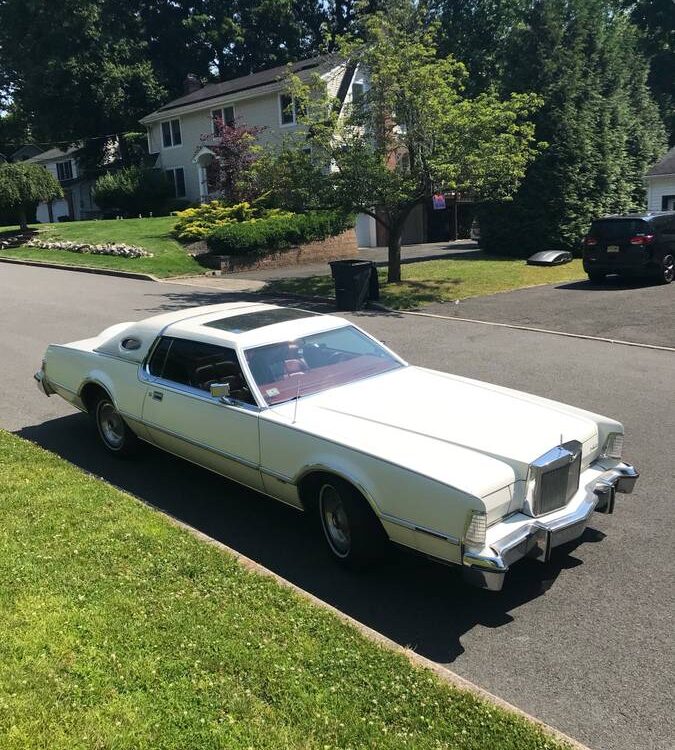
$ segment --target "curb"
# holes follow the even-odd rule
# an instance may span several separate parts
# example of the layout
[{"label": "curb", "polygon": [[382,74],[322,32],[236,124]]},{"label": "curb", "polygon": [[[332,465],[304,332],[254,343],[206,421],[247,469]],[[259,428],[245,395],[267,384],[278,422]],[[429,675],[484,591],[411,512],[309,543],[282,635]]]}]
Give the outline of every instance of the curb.
[{"label": "curb", "polygon": [[675,352],[675,347],[642,343],[589,335],[566,332],[521,325],[465,318],[457,316],[446,316],[438,314],[412,311],[406,311],[390,309],[378,303],[368,303],[368,308],[382,312],[430,318],[435,319],[480,324],[495,327],[554,335],[584,340],[597,341],[605,343],[662,351]]},{"label": "curb", "polygon": [[445,667],[392,640],[288,580],[234,549],[202,532],[167,512],[139,498],[135,498],[163,515],[172,523],[204,542],[220,549],[233,556],[245,569],[272,579],[282,586],[293,591],[301,597],[330,612],[344,622],[353,627],[366,638],[382,646],[405,656],[412,665],[429,670],[442,680],[460,690],[466,691],[483,700],[524,719],[541,729],[545,734],[559,742],[566,743],[573,750],[590,750],[592,749],[534,716],[493,694]]},{"label": "curb", "polygon": [[0,262],[4,263],[29,266],[50,268],[54,269],[80,272],[100,275],[104,275],[141,280],[157,282],[162,280],[151,274],[83,266],[56,263],[5,257],[0,256]]}]

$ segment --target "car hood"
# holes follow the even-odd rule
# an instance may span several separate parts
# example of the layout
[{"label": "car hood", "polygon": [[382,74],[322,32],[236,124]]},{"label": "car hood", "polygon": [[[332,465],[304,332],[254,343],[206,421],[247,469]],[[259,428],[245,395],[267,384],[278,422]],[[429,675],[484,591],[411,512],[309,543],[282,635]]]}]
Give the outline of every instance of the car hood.
[{"label": "car hood", "polygon": [[[481,497],[527,476],[528,464],[555,446],[573,439],[582,442],[585,463],[598,452],[598,424],[596,415],[555,402],[488,384],[417,367],[410,366],[300,399],[294,417],[297,428],[364,451]],[[295,405],[283,404],[288,413],[295,410]]]}]

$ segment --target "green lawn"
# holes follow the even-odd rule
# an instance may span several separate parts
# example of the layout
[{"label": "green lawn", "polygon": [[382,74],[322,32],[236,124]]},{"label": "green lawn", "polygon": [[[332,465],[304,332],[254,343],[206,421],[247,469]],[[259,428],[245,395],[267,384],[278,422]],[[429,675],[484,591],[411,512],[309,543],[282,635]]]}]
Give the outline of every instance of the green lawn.
[{"label": "green lawn", "polygon": [[[380,279],[382,304],[395,309],[414,309],[429,303],[450,301],[543,284],[558,283],[585,278],[580,259],[559,267],[544,267],[528,266],[523,260],[486,256],[483,252],[453,259],[427,261],[402,265],[402,282],[397,284],[386,284],[386,268],[378,269]],[[333,279],[327,275],[304,278],[289,278],[271,282],[264,290],[272,292],[290,292],[298,294],[334,297]]]},{"label": "green lawn", "polygon": [[364,638],[355,629],[267,577],[246,571],[233,557],[176,527],[158,512],[24,440],[0,431],[0,746],[5,750],[104,748],[143,750],[342,748],[551,750],[563,747],[528,722],[442,682],[397,654]]},{"label": "green lawn", "polygon": [[[70,222],[33,226],[43,240],[60,240],[89,242],[93,243],[118,242],[140,246],[154,253],[153,258],[139,258],[131,259],[98,255],[91,255],[26,247],[18,249],[0,251],[2,256],[101,268],[108,268],[153,274],[159,277],[204,273],[202,267],[188,255],[184,247],[169,235],[176,221],[175,217],[158,217],[154,218]],[[0,234],[7,231],[11,228],[1,227]]]}]

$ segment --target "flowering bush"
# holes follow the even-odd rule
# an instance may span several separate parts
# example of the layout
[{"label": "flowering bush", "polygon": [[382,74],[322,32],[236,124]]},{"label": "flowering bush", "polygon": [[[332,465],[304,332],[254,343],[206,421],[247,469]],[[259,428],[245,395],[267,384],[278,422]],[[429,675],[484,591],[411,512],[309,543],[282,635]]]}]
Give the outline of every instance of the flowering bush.
[{"label": "flowering bush", "polygon": [[276,209],[265,209],[247,202],[243,202],[233,205],[217,200],[194,208],[190,208],[176,213],[178,220],[173,231],[175,238],[185,242],[193,242],[208,238],[211,233],[222,226],[280,216],[289,217],[293,214]]},{"label": "flowering bush", "polygon": [[93,244],[81,243],[66,241],[44,241],[37,239],[31,239],[23,245],[25,246],[49,250],[63,250],[77,253],[88,254],[106,255],[129,258],[152,257],[152,253],[140,247],[118,243]]}]

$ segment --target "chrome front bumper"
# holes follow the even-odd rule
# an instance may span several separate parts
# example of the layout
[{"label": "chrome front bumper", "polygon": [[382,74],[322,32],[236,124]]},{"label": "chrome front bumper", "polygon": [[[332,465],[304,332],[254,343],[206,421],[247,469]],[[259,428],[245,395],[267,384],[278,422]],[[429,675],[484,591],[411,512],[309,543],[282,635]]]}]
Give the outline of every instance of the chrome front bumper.
[{"label": "chrome front bumper", "polygon": [[592,512],[613,513],[616,493],[631,493],[640,474],[634,466],[622,462],[610,468],[594,465],[583,473],[580,489],[568,505],[543,517],[535,518],[518,513],[488,528],[486,546],[483,550],[463,549],[462,556],[464,578],[468,583],[493,591],[501,590],[506,572],[513,563],[525,557],[529,557],[545,562],[549,561],[552,549],[580,537],[584,531]]},{"label": "chrome front bumper", "polygon": [[50,387],[45,375],[44,371],[41,369],[34,374],[34,379],[36,380],[38,389],[45,395],[49,396],[56,392]]}]

